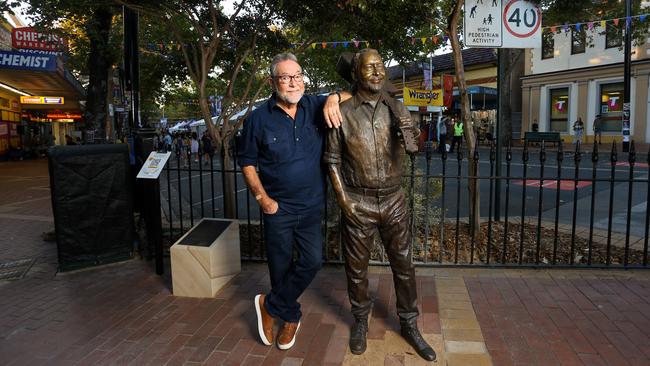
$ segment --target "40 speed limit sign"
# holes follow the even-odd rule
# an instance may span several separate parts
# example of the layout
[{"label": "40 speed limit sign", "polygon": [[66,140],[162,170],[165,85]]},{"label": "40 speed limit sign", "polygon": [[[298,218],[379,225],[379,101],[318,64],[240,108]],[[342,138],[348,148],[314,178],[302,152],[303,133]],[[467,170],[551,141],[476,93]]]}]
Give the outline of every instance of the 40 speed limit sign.
[{"label": "40 speed limit sign", "polygon": [[465,0],[465,16],[464,41],[467,47],[514,48],[535,48],[541,46],[541,25],[542,17],[540,8],[528,0]]},{"label": "40 speed limit sign", "polygon": [[504,3],[502,20],[504,29],[503,36],[503,43],[502,47],[509,48],[530,48],[541,47],[541,22],[542,18],[541,11],[536,5],[528,1],[522,0],[510,0]]}]

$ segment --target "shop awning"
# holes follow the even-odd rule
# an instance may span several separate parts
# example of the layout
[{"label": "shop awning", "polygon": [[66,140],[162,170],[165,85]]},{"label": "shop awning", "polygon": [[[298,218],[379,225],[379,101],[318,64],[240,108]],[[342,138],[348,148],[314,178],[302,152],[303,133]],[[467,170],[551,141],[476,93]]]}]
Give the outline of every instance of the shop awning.
[{"label": "shop awning", "polygon": [[[11,87],[36,96],[64,97],[65,104],[56,106],[56,110],[80,110],[79,99],[85,99],[85,91],[71,73],[65,68],[63,60],[59,57],[48,55],[26,53],[6,51],[0,51],[0,82]],[[23,108],[32,109],[53,109],[52,105],[24,105]],[[48,59],[41,63],[31,62],[25,58],[36,55]],[[43,63],[47,67],[42,67]]]},{"label": "shop awning", "polygon": [[[467,90],[470,100],[471,110],[489,110],[497,108],[498,89],[489,87],[475,85],[467,88]],[[456,87],[453,92],[453,103],[454,109],[460,109],[460,101],[459,92]]]}]

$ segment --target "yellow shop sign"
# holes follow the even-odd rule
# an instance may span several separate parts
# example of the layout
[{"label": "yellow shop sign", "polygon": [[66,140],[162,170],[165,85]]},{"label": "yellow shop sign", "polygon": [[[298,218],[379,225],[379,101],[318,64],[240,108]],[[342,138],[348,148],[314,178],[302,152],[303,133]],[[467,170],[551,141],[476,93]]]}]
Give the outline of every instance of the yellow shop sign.
[{"label": "yellow shop sign", "polygon": [[403,88],[404,105],[411,106],[443,106],[443,90],[441,89],[426,90],[418,89],[407,88]]},{"label": "yellow shop sign", "polygon": [[23,104],[55,104],[59,105],[64,104],[64,97],[44,96],[21,96],[19,101]]}]

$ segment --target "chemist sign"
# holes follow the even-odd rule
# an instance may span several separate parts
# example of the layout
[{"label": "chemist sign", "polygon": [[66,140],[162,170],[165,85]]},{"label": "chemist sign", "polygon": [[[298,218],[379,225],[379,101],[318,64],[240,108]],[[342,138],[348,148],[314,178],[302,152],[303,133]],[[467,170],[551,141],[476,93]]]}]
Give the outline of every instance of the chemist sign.
[{"label": "chemist sign", "polygon": [[465,34],[464,41],[467,47],[512,48],[535,48],[541,46],[541,24],[542,18],[540,8],[530,1],[524,0],[465,0]]},{"label": "chemist sign", "polygon": [[50,55],[14,52],[10,51],[0,51],[0,68],[16,69],[21,70],[46,71],[55,71],[57,66],[56,56]]}]

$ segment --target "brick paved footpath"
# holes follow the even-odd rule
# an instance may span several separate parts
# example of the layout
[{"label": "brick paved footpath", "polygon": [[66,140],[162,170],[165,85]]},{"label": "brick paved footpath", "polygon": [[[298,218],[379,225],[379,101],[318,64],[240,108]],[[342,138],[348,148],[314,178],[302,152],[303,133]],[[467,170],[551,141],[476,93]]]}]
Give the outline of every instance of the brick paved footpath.
[{"label": "brick paved footpath", "polygon": [[[264,264],[244,264],[242,272],[212,300],[171,297],[169,276],[157,277],[149,262],[137,260],[64,274],[56,274],[56,248],[54,243],[42,241],[41,232],[53,230],[46,165],[43,161],[0,164],[0,262],[25,258],[38,258],[25,278],[15,281],[0,281],[0,365],[91,365],[95,364],[170,365],[425,365],[399,336],[391,276],[387,268],[373,268],[369,281],[376,300],[370,326],[368,351],[362,356],[350,355],[347,347],[351,319],[345,288],[345,275],[340,267],[326,266],[302,298],[304,318],[296,345],[287,352],[262,345],[258,340],[252,301],[254,294],[270,288]],[[438,353],[440,365],[650,365],[650,271],[564,271],[476,269],[418,269],[420,328]]]}]

